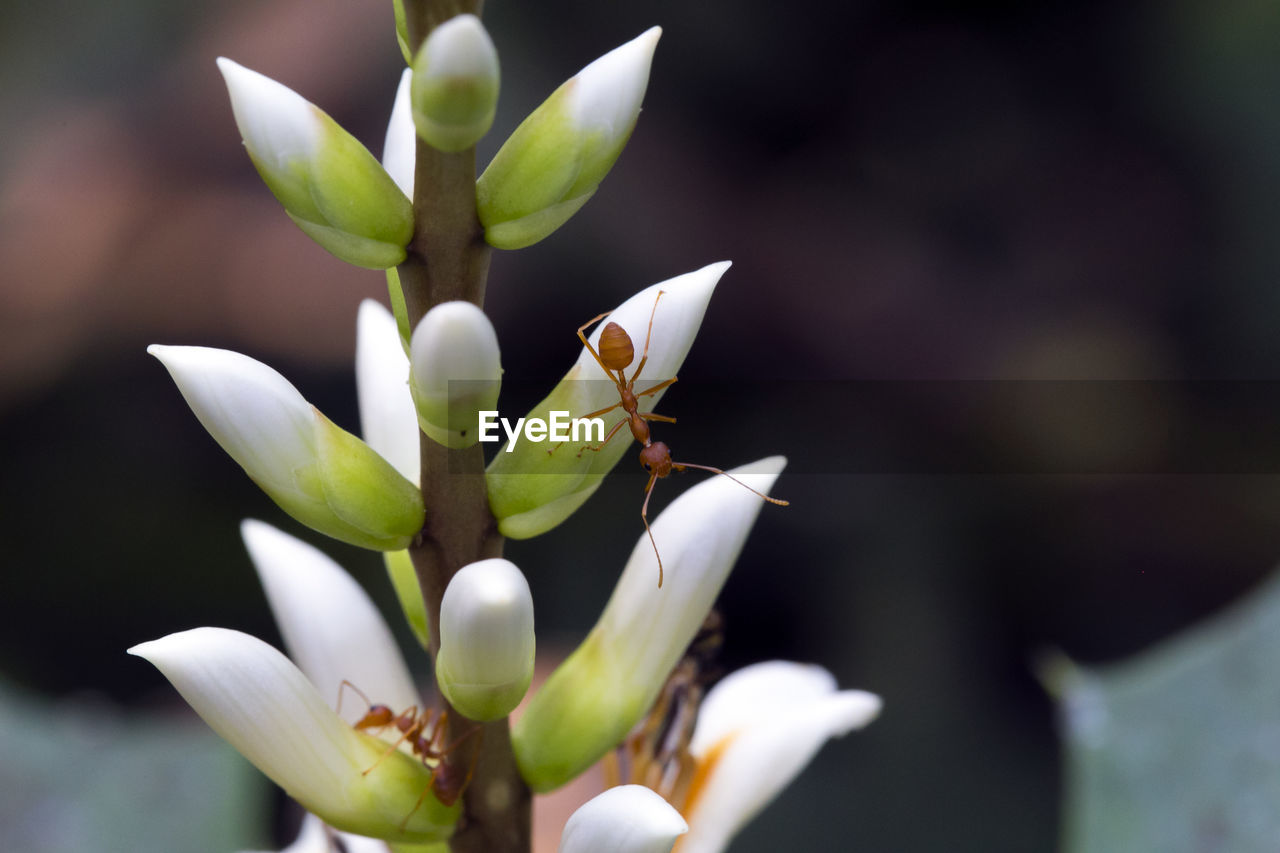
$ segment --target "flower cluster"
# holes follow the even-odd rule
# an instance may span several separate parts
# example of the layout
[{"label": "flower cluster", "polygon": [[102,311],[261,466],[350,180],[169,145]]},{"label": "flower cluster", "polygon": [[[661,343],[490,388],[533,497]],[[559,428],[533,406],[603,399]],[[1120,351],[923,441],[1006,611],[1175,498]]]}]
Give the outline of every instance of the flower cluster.
[{"label": "flower cluster", "polygon": [[[491,127],[499,86],[497,53],[478,19],[465,14],[436,27],[408,60],[380,162],[324,113],[281,84],[225,59],[219,61],[250,159],[292,219],[325,249],[356,265],[387,269],[394,314],[370,300],[359,308],[356,366],[363,439],[333,424],[278,372],[242,354],[200,347],[152,346],[202,425],[277,505],[302,524],[341,541],[382,552],[406,618],[423,647],[433,652],[435,681],[450,710],[476,725],[506,718],[528,698],[509,734],[522,783],[536,793],[557,789],[605,757],[644,723],[710,611],[785,460],[775,456],[704,481],[678,497],[639,540],[595,626],[575,651],[529,696],[535,661],[534,604],[525,575],[507,559],[479,559],[450,571],[437,614],[428,613],[412,555],[430,515],[421,490],[423,440],[460,452],[476,444],[478,413],[497,407],[502,372],[498,336],[483,310],[466,300],[437,303],[412,324],[394,267],[412,252],[415,149],[422,143],[449,154],[467,150]],[[328,850],[332,833],[343,833],[347,848],[429,849],[448,840],[458,827],[469,776],[450,788],[445,782],[445,743],[384,620],[357,582],[321,551],[260,521],[245,521],[241,531],[291,657],[246,633],[200,627],[137,645],[129,651],[154,663],[205,721],[311,813],[293,850]],[[564,828],[561,851],[717,851],[833,737],[868,723],[880,710],[877,696],[843,690],[820,668],[772,661],[730,675],[688,709],[697,718],[677,756],[685,778],[678,791],[620,783],[583,806]],[[659,31],[655,28],[593,62],[558,89],[516,129],[475,184],[475,213],[485,240],[495,248],[518,248],[545,238],[586,203],[618,157],[635,125]],[[504,537],[534,537],[562,523],[587,500],[628,448],[615,440],[598,450],[556,452],[528,443],[497,454],[484,475],[491,521]],[[720,263],[647,287],[611,311],[611,321],[646,343],[639,381],[651,385],[674,379],[728,263]],[[528,416],[603,410],[618,398],[598,358],[599,329],[567,374]],[[667,582],[659,589],[656,542],[661,542]],[[661,395],[654,392],[638,404],[647,414]]]}]

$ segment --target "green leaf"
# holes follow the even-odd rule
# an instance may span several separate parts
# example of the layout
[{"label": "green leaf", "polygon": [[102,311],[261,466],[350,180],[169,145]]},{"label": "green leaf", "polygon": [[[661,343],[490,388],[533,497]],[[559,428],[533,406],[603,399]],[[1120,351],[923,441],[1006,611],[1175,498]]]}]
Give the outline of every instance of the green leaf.
[{"label": "green leaf", "polygon": [[1280,628],[1280,579],[1279,575],[1227,611],[1122,664],[1095,669],[1061,662],[1050,668],[1047,680],[1058,693],[1066,746],[1064,852],[1157,851],[1164,853],[1274,850],[1280,835]]}]

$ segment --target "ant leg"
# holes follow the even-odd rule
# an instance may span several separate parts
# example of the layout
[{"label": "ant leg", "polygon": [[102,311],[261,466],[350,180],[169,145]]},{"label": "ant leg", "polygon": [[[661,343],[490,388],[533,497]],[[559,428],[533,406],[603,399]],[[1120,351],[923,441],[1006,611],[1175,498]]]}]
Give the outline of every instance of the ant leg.
[{"label": "ant leg", "polygon": [[672,470],[681,471],[687,468],[693,468],[707,471],[724,476],[747,489],[768,502],[780,506],[790,506],[789,501],[774,498],[762,493],[724,471],[714,467],[689,463],[678,463],[672,462]]},{"label": "ant leg", "polygon": [[671,378],[640,392],[636,392],[635,396],[638,397],[648,396],[666,388],[678,381],[678,377],[673,377]]},{"label": "ant leg", "polygon": [[633,386],[641,371],[647,361],[647,357],[651,336],[654,319],[658,302],[665,291],[659,290],[654,302],[649,320],[647,333],[641,359],[628,383],[628,387]]},{"label": "ant leg", "polygon": [[349,688],[361,696],[369,707],[373,707],[366,694],[347,679],[343,679],[340,683],[335,711],[341,717],[341,709],[344,693],[344,688]]},{"label": "ant leg", "polygon": [[585,451],[590,450],[594,452],[598,452],[613,439],[620,430],[622,426],[628,423],[628,419],[623,419],[615,425],[599,445],[593,446],[585,446],[579,451],[578,455],[579,459]]},{"label": "ant leg", "polygon": [[677,419],[674,417],[662,415],[654,413],[640,413],[641,418],[647,421],[655,421],[669,423],[676,423]]},{"label": "ant leg", "polygon": [[[583,415],[572,420],[588,420],[607,413],[623,405],[621,401],[610,406],[600,410]],[[557,443],[547,451],[549,455],[553,454],[558,448],[566,442],[562,441]],[[579,456],[582,456],[580,451]]]},{"label": "ant leg", "polygon": [[657,473],[653,472],[650,476],[646,489],[645,499],[641,511],[642,521],[644,525],[657,559],[659,570],[659,578],[658,587],[661,588],[663,581],[663,565],[651,529],[647,520],[647,509],[657,478]]}]

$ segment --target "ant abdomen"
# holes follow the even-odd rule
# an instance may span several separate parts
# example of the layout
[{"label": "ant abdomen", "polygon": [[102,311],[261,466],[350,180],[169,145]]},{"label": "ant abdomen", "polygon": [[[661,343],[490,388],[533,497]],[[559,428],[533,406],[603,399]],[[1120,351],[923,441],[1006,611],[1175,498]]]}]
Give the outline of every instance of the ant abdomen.
[{"label": "ant abdomen", "polygon": [[599,354],[605,366],[614,370],[621,370],[629,366],[634,359],[634,348],[631,338],[617,323],[609,322],[601,332],[599,343]]}]

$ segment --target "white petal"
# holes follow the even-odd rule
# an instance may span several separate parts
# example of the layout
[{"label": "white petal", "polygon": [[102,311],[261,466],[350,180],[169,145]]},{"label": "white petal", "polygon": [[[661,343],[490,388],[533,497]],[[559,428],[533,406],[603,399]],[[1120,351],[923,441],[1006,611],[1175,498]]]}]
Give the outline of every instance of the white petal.
[{"label": "white petal", "polygon": [[663,558],[665,575],[663,587],[658,587],[658,565],[653,543],[642,533],[593,634],[626,680],[652,699],[698,630],[727,579],[764,501],[744,485],[766,494],[786,464],[784,457],[772,457],[729,471],[732,478],[715,474],[687,491],[670,504],[651,525],[653,540]]},{"label": "white petal", "polygon": [[410,345],[411,376],[410,382],[422,428],[436,441],[454,448],[468,447],[479,440],[478,411],[496,409],[501,373],[499,346],[493,324],[479,307],[467,301],[450,301],[432,307],[414,329]]},{"label": "white petal", "polygon": [[625,785],[608,789],[579,808],[566,823],[558,853],[668,853],[677,837],[689,830],[687,824],[677,811],[655,792],[641,785]]},{"label": "white petal", "polygon": [[661,27],[652,27],[643,34],[600,57],[585,67],[575,76],[570,98],[572,114],[582,127],[601,130],[612,136],[628,134],[637,118],[647,86],[652,59],[661,31]]},{"label": "white petal", "polygon": [[372,299],[361,302],[358,314],[356,364],[358,401],[363,435],[366,442],[408,480],[416,484],[420,481],[420,432],[409,386],[409,362],[401,344],[395,319],[385,307]]},{"label": "white petal", "polygon": [[392,633],[362,587],[333,560],[314,547],[262,522],[246,519],[240,528],[291,657],[333,708],[343,692],[341,714],[348,723],[358,720],[368,708],[357,693],[340,688],[344,679],[363,691],[371,702],[386,705],[397,711],[422,702]]},{"label": "white petal", "polygon": [[[878,696],[859,690],[836,691],[829,675],[822,669],[781,662],[753,666],[728,678],[709,693],[701,711],[694,737],[700,759],[714,762],[707,778],[686,808],[691,830],[681,844],[681,853],[717,853],[726,847],[732,837],[800,773],[827,740],[866,725],[878,715],[882,703]],[[725,732],[721,738],[713,741],[703,732],[705,720],[709,729]]]},{"label": "white petal", "polygon": [[294,158],[311,158],[318,147],[323,129],[313,105],[289,88],[270,78],[242,66],[227,58],[218,58],[217,64],[224,77],[230,95],[235,121],[249,151],[270,169],[282,169]]},{"label": "white petal", "polygon": [[413,71],[407,67],[403,72],[397,91],[385,138],[382,161],[383,166],[404,194],[409,198],[413,198],[416,155],[416,137],[410,103],[410,85]]},{"label": "white petal", "polygon": [[774,715],[828,696],[837,690],[835,678],[821,666],[783,661],[769,661],[751,665],[735,671],[719,681],[705,697],[699,710],[696,730],[689,748],[695,757],[700,757],[722,740],[745,726],[769,719]]},{"label": "white petal", "polygon": [[205,347],[152,345],[147,350],[165,365],[194,414],[225,451],[269,493],[298,494],[297,473],[316,464],[314,409],[293,386],[273,368],[233,351]]},{"label": "white petal", "polygon": [[[135,646],[128,651],[153,663],[208,725],[305,807],[331,825],[359,833],[415,841],[437,840],[448,833],[458,811],[442,809],[431,797],[415,809],[419,794],[429,785],[430,774],[419,761],[394,751],[387,757],[381,741],[358,732],[339,718],[296,666],[271,646],[249,635],[221,628],[196,628]],[[362,773],[377,764],[376,772]]]}]

